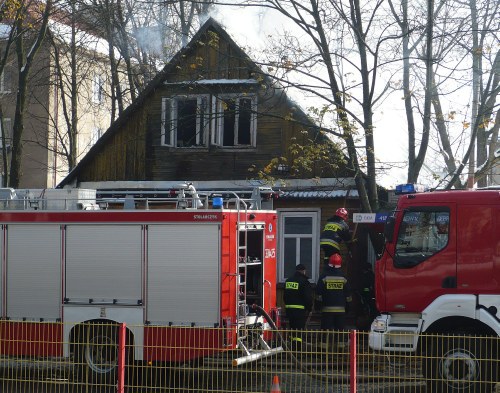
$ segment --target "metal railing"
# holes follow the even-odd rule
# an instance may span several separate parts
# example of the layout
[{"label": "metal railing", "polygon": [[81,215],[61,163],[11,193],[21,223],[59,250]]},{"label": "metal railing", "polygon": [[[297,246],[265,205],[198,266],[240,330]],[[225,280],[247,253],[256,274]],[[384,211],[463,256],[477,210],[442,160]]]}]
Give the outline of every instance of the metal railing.
[{"label": "metal railing", "polygon": [[[8,188],[0,188],[0,210],[26,210],[30,211],[39,210],[80,210],[139,209],[147,210],[154,209],[210,209],[258,210],[262,210],[262,198],[269,198],[274,192],[269,187],[256,187],[252,189],[239,191],[233,190],[208,190],[198,191],[188,183],[175,190],[152,191],[136,190],[117,192],[101,192],[98,198],[96,190],[78,189],[30,189],[16,190]],[[244,205],[244,209],[240,207]]]},{"label": "metal railing", "polygon": [[[205,338],[228,334],[224,328],[205,329],[160,327],[164,330],[163,336],[156,342],[149,340],[145,331],[144,345],[137,346],[131,331],[142,327],[132,327],[121,324],[92,323],[80,325],[71,334],[69,344],[58,341],[65,323],[19,322],[0,321],[0,391],[5,392],[232,392],[440,392],[498,392],[500,337],[460,335],[422,335],[417,353],[373,352],[368,345],[368,333],[355,331],[327,332],[318,330],[298,331],[285,330],[272,332],[272,343],[276,346],[283,346],[284,350],[256,361],[235,366],[233,360],[239,355],[236,349],[223,349],[216,340],[196,339],[196,333]],[[289,337],[302,336],[302,344],[293,346]],[[185,361],[164,361],[172,353]],[[70,348],[69,356],[63,356],[65,344]]]}]

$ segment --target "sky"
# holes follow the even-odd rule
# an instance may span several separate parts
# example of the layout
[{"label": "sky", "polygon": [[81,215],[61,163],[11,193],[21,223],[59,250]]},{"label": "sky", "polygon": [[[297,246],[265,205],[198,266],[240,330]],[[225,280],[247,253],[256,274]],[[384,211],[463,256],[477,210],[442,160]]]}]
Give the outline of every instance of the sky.
[{"label": "sky", "polygon": [[[275,11],[262,9],[254,7],[234,7],[224,6],[212,11],[210,16],[222,25],[239,46],[243,48],[254,60],[255,53],[265,48],[267,43],[267,36],[280,34],[283,28],[291,29],[290,21]],[[407,167],[405,163],[407,155],[407,137],[404,110],[386,109],[385,112],[376,111],[375,116],[375,147],[377,159],[381,161],[380,166],[387,168],[387,163],[399,163],[398,167],[394,167],[378,177],[377,183],[385,187],[392,188],[397,184],[406,183]],[[295,101],[305,110],[312,104],[303,93],[299,94],[289,91],[290,98]],[[396,106],[386,102],[383,107],[396,108]],[[388,100],[400,100],[400,97],[393,97]]]}]

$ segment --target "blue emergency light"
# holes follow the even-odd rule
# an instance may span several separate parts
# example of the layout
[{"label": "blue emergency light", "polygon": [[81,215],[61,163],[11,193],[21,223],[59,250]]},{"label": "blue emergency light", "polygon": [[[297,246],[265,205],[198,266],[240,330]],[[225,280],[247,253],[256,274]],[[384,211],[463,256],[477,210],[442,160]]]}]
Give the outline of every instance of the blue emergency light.
[{"label": "blue emergency light", "polygon": [[409,183],[407,184],[403,184],[397,185],[395,189],[395,195],[410,194],[424,192],[428,190],[427,188],[422,185]]},{"label": "blue emergency light", "polygon": [[223,198],[219,196],[215,196],[214,198],[213,196],[212,205],[213,209],[222,209],[223,207]]}]

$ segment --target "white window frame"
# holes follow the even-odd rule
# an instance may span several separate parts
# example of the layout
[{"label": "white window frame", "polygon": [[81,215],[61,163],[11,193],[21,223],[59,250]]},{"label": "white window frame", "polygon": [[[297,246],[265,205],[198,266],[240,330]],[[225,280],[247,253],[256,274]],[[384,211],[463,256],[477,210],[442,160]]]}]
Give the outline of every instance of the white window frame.
[{"label": "white window frame", "polygon": [[103,133],[103,129],[102,128],[98,126],[94,126],[92,129],[90,144],[93,145],[99,140]]},{"label": "white window frame", "polygon": [[[6,84],[7,86],[6,80],[6,70],[8,66],[4,66],[4,68],[1,74],[0,75],[0,93],[11,93],[11,89],[6,89]],[[13,73],[9,72],[8,71],[7,75],[11,77]]]},{"label": "white window frame", "polygon": [[[212,133],[211,144],[225,148],[237,148],[254,147],[256,146],[257,122],[257,94],[231,94],[221,95],[213,99],[212,106],[212,113],[216,116],[213,116],[213,127],[214,132]],[[250,137],[250,144],[238,144],[239,102],[240,99],[251,99]],[[230,99],[237,99],[234,129],[234,145],[223,145],[224,135],[223,136],[224,128],[224,101]]]},{"label": "white window frame", "polygon": [[[10,118],[4,118],[3,120],[3,124],[5,127],[7,132],[6,137],[7,142],[6,147],[10,147],[11,143],[12,133],[12,122]],[[2,136],[4,131],[3,131],[1,123],[0,124],[0,149],[3,147],[2,142],[3,141]]]},{"label": "white window frame", "polygon": [[[178,95],[180,96],[166,97],[162,97],[161,130],[161,145],[171,147],[188,149],[199,148],[207,148],[208,136],[210,129],[210,95]],[[178,107],[178,102],[182,100],[190,100],[196,98],[197,102],[196,133],[196,145],[184,146],[177,146],[177,135],[178,125],[177,123],[178,115],[177,111]],[[167,113],[169,113],[169,123],[167,126]]]},{"label": "white window frame", "polygon": [[[319,243],[321,228],[320,229],[321,219],[321,209],[302,209],[298,210],[294,208],[289,209],[278,209],[278,226],[279,236],[278,240],[279,244],[278,249],[278,278],[279,282],[283,282],[289,277],[285,277],[285,262],[296,265],[301,262],[300,260],[292,261],[285,261],[285,257],[284,253],[285,247],[285,238],[312,238],[312,266],[310,270],[308,269],[307,273],[312,283],[315,283],[319,277],[320,269],[320,252]],[[308,217],[312,218],[312,234],[285,234],[285,217]],[[297,251],[296,255],[298,259],[300,255],[299,249]],[[296,245],[300,248],[300,240]]]},{"label": "white window frame", "polygon": [[103,76],[99,74],[95,74],[93,79],[92,82],[92,102],[95,104],[102,104],[104,101],[105,84],[105,80]]}]

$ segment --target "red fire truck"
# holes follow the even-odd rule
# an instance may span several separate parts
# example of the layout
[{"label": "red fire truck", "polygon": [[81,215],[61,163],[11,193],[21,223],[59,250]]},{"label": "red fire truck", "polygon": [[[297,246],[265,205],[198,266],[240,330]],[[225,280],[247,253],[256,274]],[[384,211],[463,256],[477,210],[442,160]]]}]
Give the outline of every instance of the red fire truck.
[{"label": "red fire truck", "polygon": [[237,362],[249,361],[279,350],[268,346],[264,337],[274,322],[269,316],[279,314],[276,309],[276,211],[259,209],[262,196],[270,190],[255,189],[251,198],[244,199],[231,192],[207,192],[202,195],[188,185],[167,198],[138,200],[134,198],[95,200],[95,190],[45,190],[38,192],[1,189],[5,197],[0,210],[1,301],[0,350],[1,355],[23,356],[68,357],[83,363],[97,377],[112,374],[116,368],[117,340],[116,324],[126,323],[128,359],[149,361],[181,362],[226,350],[242,349]]},{"label": "red fire truck", "polygon": [[[376,263],[376,302],[381,314],[371,325],[370,346],[375,350],[405,353],[418,352],[421,346],[428,363],[424,366],[424,373],[428,380],[442,383],[439,391],[466,392],[487,391],[499,379],[500,295],[500,190],[445,191],[416,193],[411,184],[400,187],[401,193],[396,210],[388,218],[385,228],[386,245],[382,256]],[[420,333],[440,333],[450,338],[434,339],[419,347],[424,336]],[[483,340],[469,340],[465,337],[472,336],[484,336]]]}]

